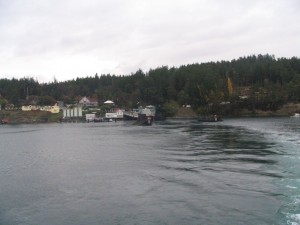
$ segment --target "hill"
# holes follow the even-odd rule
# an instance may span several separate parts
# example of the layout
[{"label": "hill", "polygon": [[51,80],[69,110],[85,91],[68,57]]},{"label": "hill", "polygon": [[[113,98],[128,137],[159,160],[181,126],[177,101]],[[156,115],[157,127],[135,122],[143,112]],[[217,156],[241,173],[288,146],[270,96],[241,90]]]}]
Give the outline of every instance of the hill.
[{"label": "hill", "polygon": [[4,105],[12,104],[18,107],[27,103],[25,99],[34,99],[41,105],[50,105],[62,100],[65,104],[76,104],[80,98],[84,96],[96,98],[100,104],[109,99],[114,101],[117,107],[126,108],[137,108],[138,106],[155,105],[159,111],[168,116],[175,116],[174,108],[170,107],[170,103],[179,106],[189,104],[196,113],[216,113],[226,115],[238,115],[248,112],[254,113],[260,111],[269,112],[275,112],[283,108],[286,103],[300,103],[300,59],[296,57],[288,58],[276,58],[271,54],[242,57],[229,61],[198,63],[169,68],[164,66],[146,72],[139,70],[132,74],[119,76],[107,74],[93,76],[84,78],[75,78],[69,81],[59,82],[55,81],[42,85],[32,78],[14,79],[0,79],[0,103],[3,109]]}]

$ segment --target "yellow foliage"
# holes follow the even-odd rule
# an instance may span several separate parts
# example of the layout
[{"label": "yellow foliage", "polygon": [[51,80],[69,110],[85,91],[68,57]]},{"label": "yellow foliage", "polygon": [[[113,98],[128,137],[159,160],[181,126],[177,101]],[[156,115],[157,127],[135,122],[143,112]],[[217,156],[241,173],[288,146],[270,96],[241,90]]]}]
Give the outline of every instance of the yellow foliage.
[{"label": "yellow foliage", "polygon": [[229,96],[231,96],[233,92],[233,87],[232,82],[230,78],[229,77],[227,81],[228,85],[228,90]]}]

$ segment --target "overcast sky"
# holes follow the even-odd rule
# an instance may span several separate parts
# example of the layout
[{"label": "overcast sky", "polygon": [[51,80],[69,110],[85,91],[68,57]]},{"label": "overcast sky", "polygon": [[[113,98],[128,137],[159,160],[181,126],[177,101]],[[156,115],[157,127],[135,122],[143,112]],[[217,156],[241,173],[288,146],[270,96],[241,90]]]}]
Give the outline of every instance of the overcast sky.
[{"label": "overcast sky", "polygon": [[0,0],[0,78],[13,78],[32,77],[41,82],[53,81],[54,77],[59,81],[68,80],[75,78],[105,74],[126,75],[136,72],[140,68],[146,72],[150,69],[165,65],[170,67],[199,62],[230,60],[243,56],[262,54],[273,54],[277,57],[299,57],[300,51],[300,0],[294,0],[124,0]]}]

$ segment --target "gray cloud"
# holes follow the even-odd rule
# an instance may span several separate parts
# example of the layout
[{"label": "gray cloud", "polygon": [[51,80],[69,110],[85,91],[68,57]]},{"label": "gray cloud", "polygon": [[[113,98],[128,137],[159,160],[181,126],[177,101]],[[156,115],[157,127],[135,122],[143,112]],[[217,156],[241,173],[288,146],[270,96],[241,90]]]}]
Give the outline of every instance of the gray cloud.
[{"label": "gray cloud", "polygon": [[222,60],[227,60],[251,54],[274,54],[278,57],[287,57],[298,56],[300,49],[299,43],[300,29],[298,23],[300,15],[300,3],[296,0],[241,1],[237,0],[222,1],[194,0],[179,1],[163,0],[130,0],[126,1],[118,0],[30,0],[26,1],[18,0],[5,1],[0,0],[0,77],[16,77],[33,76],[42,81],[50,81],[54,76],[59,80],[63,80],[90,75],[106,73],[117,74],[129,74],[140,68],[146,70],[162,65],[175,66],[189,63]]}]

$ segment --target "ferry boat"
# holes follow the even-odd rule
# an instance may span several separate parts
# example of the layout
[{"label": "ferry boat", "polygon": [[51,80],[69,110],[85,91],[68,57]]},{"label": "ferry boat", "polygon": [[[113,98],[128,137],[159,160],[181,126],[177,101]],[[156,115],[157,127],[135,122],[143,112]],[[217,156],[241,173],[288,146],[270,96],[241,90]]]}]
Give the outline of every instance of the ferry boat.
[{"label": "ferry boat", "polygon": [[139,108],[138,116],[136,122],[133,124],[138,125],[151,126],[154,120],[155,115],[156,111],[155,107],[151,105],[149,105],[144,108],[140,107]]}]

